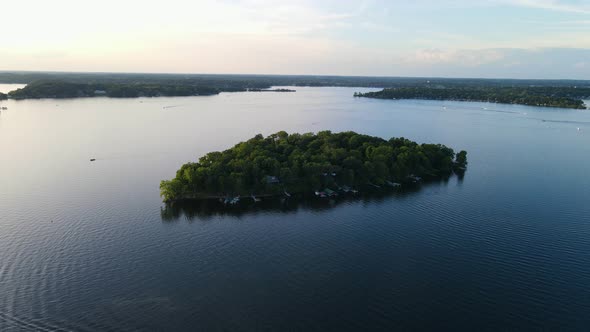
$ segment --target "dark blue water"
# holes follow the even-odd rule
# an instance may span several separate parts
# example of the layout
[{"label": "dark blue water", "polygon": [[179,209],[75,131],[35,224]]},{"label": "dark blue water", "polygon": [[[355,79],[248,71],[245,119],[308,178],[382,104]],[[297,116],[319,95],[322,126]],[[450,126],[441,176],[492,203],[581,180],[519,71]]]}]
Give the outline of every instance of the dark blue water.
[{"label": "dark blue water", "polygon": [[[140,99],[92,99],[3,102],[9,109],[0,113],[0,331],[155,331],[336,330],[586,330],[590,322],[590,111],[568,110],[474,103],[352,99],[353,88],[297,88],[299,92],[286,94],[238,93],[207,97]],[[323,129],[356,131],[384,137],[403,136],[419,142],[434,142],[469,151],[469,168],[464,178],[425,185],[415,192],[321,204],[285,202],[234,213],[193,209],[166,211],[158,195],[159,180],[173,177],[180,165],[210,151],[226,148],[257,133],[318,131]]]}]

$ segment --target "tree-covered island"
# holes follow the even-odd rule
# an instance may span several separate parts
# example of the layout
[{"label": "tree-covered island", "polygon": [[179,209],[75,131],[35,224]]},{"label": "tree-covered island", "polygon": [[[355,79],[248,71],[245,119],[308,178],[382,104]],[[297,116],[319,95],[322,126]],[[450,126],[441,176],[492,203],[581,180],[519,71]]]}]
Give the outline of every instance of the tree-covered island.
[{"label": "tree-covered island", "polygon": [[456,154],[452,149],[440,144],[418,144],[402,137],[386,140],[381,138],[349,132],[335,133],[326,130],[318,133],[290,134],[282,131],[265,137],[260,134],[225,151],[208,153],[197,161],[185,164],[178,170],[174,179],[162,181],[160,185],[161,195],[166,202],[188,199],[203,199],[242,196],[263,196],[286,195],[297,193],[308,195],[320,191],[329,193],[338,189],[349,191],[365,186],[398,186],[402,183],[418,181],[422,178],[441,178],[449,176],[454,171],[463,172],[467,164],[466,152],[462,151]]},{"label": "tree-covered island", "polygon": [[390,88],[375,92],[359,93],[354,94],[355,97],[362,97],[382,99],[415,99],[438,100],[469,101],[487,102],[509,104],[517,104],[533,106],[581,109],[587,108],[582,99],[590,98],[590,88],[566,87],[500,87],[486,86],[484,87],[412,87]]}]

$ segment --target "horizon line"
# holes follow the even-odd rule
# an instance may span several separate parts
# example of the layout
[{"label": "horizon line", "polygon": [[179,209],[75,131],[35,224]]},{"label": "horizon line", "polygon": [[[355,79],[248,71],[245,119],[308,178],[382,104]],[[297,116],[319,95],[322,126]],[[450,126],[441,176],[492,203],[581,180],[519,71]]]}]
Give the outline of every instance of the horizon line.
[{"label": "horizon line", "polygon": [[499,78],[491,77],[468,77],[446,76],[407,76],[355,75],[327,74],[278,74],[226,73],[208,73],[174,72],[133,72],[101,71],[72,71],[50,70],[0,70],[0,73],[29,73],[52,74],[103,74],[126,75],[181,75],[204,76],[255,76],[278,77],[284,76],[291,77],[342,77],[365,78],[398,79],[464,79],[487,80],[503,80],[526,81],[590,81],[590,79],[560,78],[517,78],[503,77]]}]

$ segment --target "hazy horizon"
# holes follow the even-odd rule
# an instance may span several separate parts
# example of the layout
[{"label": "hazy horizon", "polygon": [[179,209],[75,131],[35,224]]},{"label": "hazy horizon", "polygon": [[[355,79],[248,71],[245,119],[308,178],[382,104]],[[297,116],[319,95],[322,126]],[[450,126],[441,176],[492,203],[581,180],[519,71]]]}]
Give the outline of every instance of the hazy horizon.
[{"label": "hazy horizon", "polygon": [[325,77],[348,77],[371,78],[386,78],[413,79],[417,78],[432,79],[454,79],[509,80],[562,81],[590,81],[590,79],[564,78],[527,78],[503,77],[467,76],[406,76],[384,75],[349,75],[327,74],[285,74],[279,73],[275,74],[261,73],[221,73],[213,72],[209,73],[201,72],[151,72],[147,71],[139,72],[113,71],[66,71],[30,70],[0,70],[0,73],[31,73],[54,74],[87,74],[91,75],[95,74],[132,75],[167,75],[212,76],[276,76],[278,77],[282,76]]},{"label": "hazy horizon", "polygon": [[419,0],[412,2],[374,0],[356,1],[300,1],[296,2],[260,0],[189,1],[185,0],[126,2],[107,0],[90,6],[71,0],[58,0],[50,3],[38,1],[34,3],[10,2],[3,6],[5,26],[14,28],[14,32],[3,36],[3,49],[0,53],[0,71],[13,71],[203,74],[419,77],[546,79],[590,79],[590,2],[571,0],[489,0],[474,1],[456,0],[445,1]]}]

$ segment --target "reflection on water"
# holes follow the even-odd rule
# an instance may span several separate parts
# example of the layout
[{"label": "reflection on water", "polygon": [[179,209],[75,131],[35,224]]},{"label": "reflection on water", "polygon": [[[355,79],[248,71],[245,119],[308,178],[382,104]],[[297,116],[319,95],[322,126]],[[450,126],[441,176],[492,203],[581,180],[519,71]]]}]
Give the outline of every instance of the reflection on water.
[{"label": "reflection on water", "polygon": [[[366,188],[362,194],[342,194],[334,198],[319,198],[310,196],[304,197],[294,195],[289,198],[284,197],[278,198],[267,198],[257,202],[252,199],[244,198],[236,205],[227,205],[217,200],[184,201],[167,204],[161,208],[161,217],[164,222],[183,220],[191,221],[195,220],[208,220],[213,217],[222,216],[238,217],[247,215],[268,214],[292,214],[303,211],[321,212],[354,202],[359,202],[363,204],[374,203],[381,203],[389,199],[409,196],[419,191],[422,186],[429,186],[436,182],[431,182],[427,184],[406,187],[402,190],[389,189],[373,190]],[[442,184],[447,183],[449,179],[445,178],[438,183]]]}]

